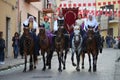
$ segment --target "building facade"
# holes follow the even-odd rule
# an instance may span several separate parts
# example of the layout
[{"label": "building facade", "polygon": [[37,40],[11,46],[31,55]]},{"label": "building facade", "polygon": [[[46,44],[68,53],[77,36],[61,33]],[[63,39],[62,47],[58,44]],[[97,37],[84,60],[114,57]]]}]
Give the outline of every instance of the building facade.
[{"label": "building facade", "polygon": [[12,39],[12,36],[13,38],[15,32],[19,32],[21,35],[23,32],[23,23],[28,17],[32,15],[33,17],[34,15],[34,17],[38,23],[39,24],[41,20],[41,17],[39,16],[42,16],[43,2],[45,0],[0,0],[0,7],[1,5],[0,10],[1,10],[0,19],[0,31],[2,31],[4,36],[2,37],[4,38],[6,42],[6,46],[5,53],[6,57],[13,57]]},{"label": "building facade", "polygon": [[18,7],[18,13],[19,19],[18,17],[19,22],[18,20],[19,24],[18,22],[19,26],[19,33],[22,34],[23,32],[23,22],[30,16],[34,16],[35,19],[39,26],[41,19],[41,17],[43,13],[42,12],[43,4],[43,0],[17,0],[19,1],[18,4],[19,4]]},{"label": "building facade", "polygon": [[3,38],[5,39],[6,43],[6,48],[5,52],[6,54],[5,53],[6,57],[12,56],[13,52],[12,48],[11,44],[12,46],[12,37],[14,34],[14,32],[18,31],[17,20],[17,0],[0,0],[0,12],[1,10],[0,17],[0,31],[4,32],[3,33]]},{"label": "building facade", "polygon": [[100,20],[101,26],[101,31],[102,29],[101,33],[103,36],[110,35],[114,37],[115,35],[115,37],[120,35],[120,27],[119,29],[120,25],[119,23],[120,21],[119,20],[120,16],[119,18],[119,13],[118,13],[120,10],[119,6],[120,4],[118,4],[118,0],[96,0],[96,3],[100,3],[101,4],[96,6],[98,10],[99,9],[103,9],[101,10],[107,12],[111,13],[112,11],[112,15],[108,16],[105,16],[105,14],[102,15]]}]

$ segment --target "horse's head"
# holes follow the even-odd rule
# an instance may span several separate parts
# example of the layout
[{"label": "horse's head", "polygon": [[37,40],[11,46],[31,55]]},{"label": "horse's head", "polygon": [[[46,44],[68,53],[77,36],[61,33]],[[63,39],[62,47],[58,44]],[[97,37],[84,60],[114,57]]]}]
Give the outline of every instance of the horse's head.
[{"label": "horse's head", "polygon": [[58,42],[62,41],[61,40],[64,36],[62,29],[63,28],[58,28],[56,40]]},{"label": "horse's head", "polygon": [[42,35],[46,34],[45,33],[45,28],[41,27],[39,30],[39,34]]},{"label": "horse's head", "polygon": [[88,39],[91,40],[94,38],[94,27],[88,26],[88,30],[87,35]]},{"label": "horse's head", "polygon": [[74,26],[74,37],[77,42],[80,38],[80,27],[78,26]]},{"label": "horse's head", "polygon": [[29,35],[29,28],[27,27],[23,29],[24,31],[24,35],[27,35],[25,36]]}]

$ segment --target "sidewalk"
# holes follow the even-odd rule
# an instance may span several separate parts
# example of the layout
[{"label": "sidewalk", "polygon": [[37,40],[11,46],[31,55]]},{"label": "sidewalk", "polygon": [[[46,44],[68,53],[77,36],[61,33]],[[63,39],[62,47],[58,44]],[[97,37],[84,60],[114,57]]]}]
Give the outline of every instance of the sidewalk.
[{"label": "sidewalk", "polygon": [[[12,67],[16,67],[20,65],[23,65],[24,64],[24,60],[23,58],[22,60],[20,55],[17,59],[12,58],[14,57],[6,58],[5,59],[5,64],[1,65],[0,66],[0,71],[12,68]],[[38,60],[39,60],[43,57],[41,56],[42,55],[38,56]],[[55,52],[54,51],[53,56],[56,56],[58,54]],[[29,56],[27,61],[29,62]]]},{"label": "sidewalk", "polygon": [[[14,57],[6,58],[5,59],[5,64],[1,65],[0,66],[0,71],[12,68],[13,67],[14,67],[24,64],[24,60],[23,58],[22,60],[20,55],[17,59],[12,58]],[[41,57],[41,56],[39,56],[38,58],[40,61]],[[29,61],[29,56],[28,59],[27,61]]]}]

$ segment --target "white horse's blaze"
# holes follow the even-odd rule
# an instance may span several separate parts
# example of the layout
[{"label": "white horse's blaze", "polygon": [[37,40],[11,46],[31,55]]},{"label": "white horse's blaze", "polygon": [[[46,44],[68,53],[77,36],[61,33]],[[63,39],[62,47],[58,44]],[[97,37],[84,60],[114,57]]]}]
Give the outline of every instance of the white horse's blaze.
[{"label": "white horse's blaze", "polygon": [[75,38],[77,42],[79,40],[79,36],[77,36]]}]

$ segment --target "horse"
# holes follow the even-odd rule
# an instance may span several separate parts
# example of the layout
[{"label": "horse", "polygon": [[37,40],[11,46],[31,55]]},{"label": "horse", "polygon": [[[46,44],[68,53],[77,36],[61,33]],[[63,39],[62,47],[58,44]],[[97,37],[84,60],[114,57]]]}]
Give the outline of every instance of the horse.
[{"label": "horse", "polygon": [[86,51],[83,51],[82,56],[82,69],[84,69],[84,63],[85,53],[89,54],[88,55],[89,61],[89,67],[88,71],[91,72],[91,54],[93,58],[93,72],[96,72],[97,68],[97,61],[98,55],[99,51],[98,53],[97,41],[95,37],[95,31],[94,33],[93,28],[89,28],[87,34],[87,38],[85,42],[86,42]]},{"label": "horse", "polygon": [[[62,68],[61,63],[63,64],[63,69],[66,69],[66,64],[65,66],[67,54],[67,48],[65,48],[65,37],[63,32],[63,28],[61,27],[59,27],[57,33],[56,37],[55,38],[55,49],[57,53],[58,57],[59,65],[58,71],[61,72],[62,72]],[[65,49],[65,53],[63,52]]]},{"label": "horse", "polygon": [[79,26],[75,26],[74,29],[74,35],[72,41],[72,57],[71,55],[72,65],[75,66],[76,66],[76,64],[74,62],[74,53],[76,53],[77,65],[77,66],[76,69],[78,71],[80,71],[79,65],[80,61],[80,55],[82,52],[82,47],[81,49],[83,39],[80,33],[80,29]]},{"label": "horse", "polygon": [[[38,39],[40,50],[41,50],[41,54],[43,58],[43,63],[44,65],[42,69],[44,72],[46,70],[46,66],[48,66],[48,69],[51,69],[51,62],[52,56],[51,47],[50,40],[46,33],[45,28],[40,28],[38,36],[39,41]],[[45,51],[47,54],[47,59],[46,61],[45,55]]]},{"label": "horse", "polygon": [[[37,59],[37,57],[34,52],[35,50],[34,51],[35,44],[33,38],[31,36],[28,28],[24,28],[23,39],[23,53],[25,57],[25,64],[23,72],[26,72],[27,60],[27,55],[30,55],[30,64],[29,69],[30,71],[33,70],[33,65],[35,70],[36,69]],[[34,65],[33,63],[34,61]]]}]

